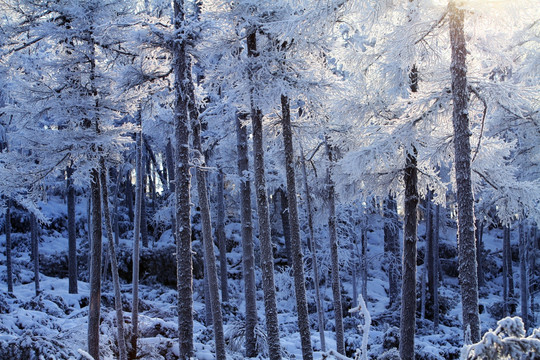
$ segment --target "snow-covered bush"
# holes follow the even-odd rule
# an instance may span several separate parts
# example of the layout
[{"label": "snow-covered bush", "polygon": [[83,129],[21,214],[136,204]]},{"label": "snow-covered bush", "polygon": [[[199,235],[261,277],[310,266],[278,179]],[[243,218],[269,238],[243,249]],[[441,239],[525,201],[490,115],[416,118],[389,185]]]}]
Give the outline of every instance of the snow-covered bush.
[{"label": "snow-covered bush", "polygon": [[461,360],[514,360],[528,360],[537,359],[540,354],[540,329],[534,329],[533,334],[527,337],[521,317],[507,317],[497,322],[498,326],[494,331],[490,330],[485,334],[480,342],[472,345],[466,345],[462,350]]},{"label": "snow-covered bush", "polygon": [[[228,344],[229,348],[233,351],[237,352],[241,352],[244,345],[245,339],[245,321],[238,321],[233,323],[228,326],[225,332],[225,340]],[[268,348],[266,334],[264,327],[259,323],[255,328],[256,349],[258,353],[264,357],[268,357]]]}]

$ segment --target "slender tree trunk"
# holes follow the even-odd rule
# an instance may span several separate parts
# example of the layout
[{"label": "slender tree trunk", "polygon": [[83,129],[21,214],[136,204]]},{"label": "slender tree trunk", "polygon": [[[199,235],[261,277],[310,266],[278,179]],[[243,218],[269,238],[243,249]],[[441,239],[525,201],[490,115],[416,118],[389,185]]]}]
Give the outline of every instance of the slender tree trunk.
[{"label": "slender tree trunk", "polygon": [[402,281],[401,311],[400,324],[400,340],[399,349],[401,360],[415,360],[415,354],[414,346],[415,342],[416,296],[416,269],[417,247],[417,209],[419,197],[417,187],[417,168],[416,149],[413,149],[413,153],[407,154],[404,177],[405,188],[404,221],[404,240],[403,249],[402,272],[403,276]]},{"label": "slender tree trunk", "polygon": [[324,334],[325,326],[325,321],[320,292],[320,284],[317,254],[317,242],[314,236],[314,230],[312,209],[311,202],[311,196],[307,176],[304,154],[302,147],[301,148],[301,156],[302,172],[304,183],[304,189],[306,201],[306,207],[308,220],[309,238],[308,244],[311,244],[310,250],[311,252],[314,283],[316,299],[315,298],[318,317],[318,323],[321,346],[321,351],[326,352],[325,333]]},{"label": "slender tree trunk", "polygon": [[141,110],[139,109],[137,116],[137,124],[141,130],[136,136],[136,145],[135,149],[136,153],[136,177],[135,200],[134,239],[133,245],[132,264],[132,330],[130,340],[131,347],[129,357],[131,359],[137,358],[138,323],[139,307],[139,286],[140,250],[142,219],[142,215],[143,189],[142,191],[144,172],[143,174],[142,133],[142,129]]},{"label": "slender tree trunk", "polygon": [[427,272],[426,267],[424,267],[421,272],[420,276],[421,280],[421,316],[420,316],[422,320],[425,319],[426,299],[426,284]]},{"label": "slender tree trunk", "polygon": [[124,320],[122,308],[122,303],[120,285],[118,270],[118,265],[112,227],[110,211],[109,210],[108,197],[107,178],[104,158],[100,158],[100,178],[102,201],[103,214],[106,225],[112,274],[115,297],[115,306],[117,325],[117,337],[120,360],[127,360],[127,354],[124,333]]},{"label": "slender tree trunk", "polygon": [[[212,235],[212,227],[206,179],[206,175],[201,167],[196,167],[197,190],[202,223],[205,263],[207,270],[208,282],[214,334],[216,358],[218,360],[226,360],[225,344],[223,328],[223,320],[222,316],[216,262],[214,250],[214,243]],[[193,137],[193,149],[198,152],[201,159],[204,159],[201,140],[201,126],[195,106],[194,99],[194,91],[191,80],[190,71],[190,65],[188,60],[187,86],[190,100],[188,106],[190,114]]]},{"label": "slender tree trunk", "polygon": [[435,210],[434,236],[434,283],[433,295],[434,293],[433,302],[433,313],[434,331],[438,333],[439,327],[439,296],[438,292],[439,282],[439,270],[440,266],[439,251],[439,240],[440,232],[439,234],[440,211],[440,206],[441,205],[437,204]]},{"label": "slender tree trunk", "polygon": [[217,182],[217,226],[216,231],[220,254],[220,272],[221,284],[222,302],[229,302],[228,290],[227,267],[227,259],[226,254],[227,252],[225,228],[225,208],[224,185],[224,177],[223,170],[218,167]]},{"label": "slender tree trunk", "polygon": [[[175,129],[176,151],[174,171],[175,185],[176,233],[176,242],[178,306],[179,359],[186,360],[193,356],[193,282],[191,236],[190,184],[191,180],[189,164],[189,119],[187,111],[187,93],[186,85],[189,80],[186,63],[187,59],[185,40],[177,39],[173,43],[173,69],[175,76],[174,88],[175,92],[174,123]],[[184,25],[184,0],[173,0],[174,16],[174,29],[179,34]]]},{"label": "slender tree trunk", "polygon": [[528,255],[527,253],[528,233],[522,219],[519,226],[519,244],[520,266],[520,283],[521,313],[521,317],[525,325],[525,329],[529,329],[528,300],[528,295],[529,286],[527,268]]},{"label": "slender tree trunk", "polygon": [[535,307],[535,295],[534,286],[535,281],[533,277],[536,273],[537,246],[537,225],[533,224],[531,231],[531,237],[529,243],[529,273],[531,277],[531,281],[529,283],[530,310],[530,316],[531,324],[536,324]]},{"label": "slender tree trunk", "polygon": [[400,261],[400,250],[398,229],[397,206],[396,200],[389,194],[385,201],[384,218],[385,216],[384,229],[384,237],[385,251],[388,262],[389,297],[389,306],[390,308],[399,303],[399,281],[400,273],[399,269]]},{"label": "slender tree trunk", "polygon": [[334,307],[336,342],[336,351],[344,356],[345,350],[343,323],[343,321],[340,278],[339,273],[339,267],[338,248],[336,222],[335,205],[335,186],[332,177],[332,164],[334,160],[332,149],[326,137],[325,143],[328,161],[329,161],[327,169],[326,179],[329,213],[328,224],[329,232],[331,264],[332,288]]},{"label": "slender tree trunk", "polygon": [[484,245],[483,240],[484,222],[477,219],[476,225],[476,229],[477,251],[477,262],[478,284],[479,288],[485,286],[485,280],[483,268],[484,256]]},{"label": "slender tree trunk", "polygon": [[169,190],[173,193],[175,192],[175,173],[173,155],[173,148],[171,140],[169,139],[166,146],[166,160],[168,171]]},{"label": "slender tree trunk", "polygon": [[133,223],[134,221],[134,217],[133,198],[134,194],[133,193],[133,187],[132,180],[131,171],[128,171],[126,174],[125,200],[126,206],[128,209],[128,214],[130,222]]},{"label": "slender tree trunk", "polygon": [[115,245],[119,247],[119,209],[118,211],[119,203],[119,198],[120,188],[123,170],[123,167],[121,167],[121,170],[117,172],[117,177],[114,196],[113,214],[114,218],[114,237]]},{"label": "slender tree trunk", "polygon": [[289,219],[289,213],[288,192],[280,187],[276,192],[276,197],[279,193],[279,201],[280,207],[279,211],[281,219],[284,239],[286,252],[287,265],[292,266],[291,249],[291,227]]},{"label": "slender tree trunk", "polygon": [[[458,224],[458,247],[459,275],[462,297],[462,308],[463,328],[466,341],[480,342],[480,325],[478,307],[478,283],[476,259],[474,200],[472,191],[471,172],[471,157],[470,134],[468,112],[468,101],[469,95],[467,84],[466,52],[464,29],[464,10],[458,8],[455,1],[451,0],[448,6],[449,16],[450,38],[452,53],[451,73],[452,81],[453,113],[455,167],[457,190]],[[470,340],[466,337],[470,332]]]},{"label": "slender tree trunk", "polygon": [[245,290],[245,314],[246,318],[245,331],[246,342],[245,340],[246,357],[257,357],[255,332],[255,328],[257,324],[256,293],[255,272],[255,264],[253,244],[252,223],[251,192],[251,187],[249,169],[247,133],[246,127],[241,122],[240,115],[236,115],[236,122],[237,144],[237,165],[238,175],[240,179],[241,213],[242,232],[241,230],[242,242],[243,274]]},{"label": "slender tree trunk", "polygon": [[33,259],[34,271],[35,295],[38,296],[40,292],[39,266],[39,225],[36,217],[33,213],[30,215],[31,227],[31,240],[34,257]]},{"label": "slender tree trunk", "polygon": [[313,359],[313,352],[311,344],[311,338],[308,313],[303,262],[304,257],[302,252],[300,234],[300,227],[299,223],[294,162],[294,153],[289,100],[286,96],[281,95],[282,119],[282,125],[285,157],[285,161],[287,188],[288,212],[291,241],[291,247],[289,255],[292,260],[293,273],[298,317],[298,324],[300,333],[303,359],[306,360]]},{"label": "slender tree trunk", "polygon": [[432,304],[433,300],[434,292],[434,262],[433,239],[433,209],[432,202],[433,192],[430,190],[428,190],[425,207],[426,207],[426,240],[427,250],[425,256],[427,260],[426,262],[427,268],[427,286],[428,294],[427,301]]},{"label": "slender tree trunk", "polygon": [[147,170],[148,170],[147,166],[146,155],[144,149],[144,144],[141,143],[141,166],[140,164],[141,170],[141,186],[136,190],[140,192],[140,201],[141,199],[140,208],[140,234],[142,242],[142,246],[146,248],[148,247],[148,233],[146,204],[146,200]]},{"label": "slender tree trunk", "polygon": [[67,189],[67,206],[68,228],[68,254],[69,294],[78,294],[78,289],[77,252],[76,234],[75,203],[75,191],[72,176],[74,171],[71,165],[66,169],[67,177],[66,183]]},{"label": "slender tree trunk", "polygon": [[507,255],[509,246],[510,230],[509,226],[505,225],[503,232],[503,248],[502,252],[503,272],[503,317],[508,316],[509,312],[508,303],[509,305],[508,286],[508,257]]},{"label": "slender tree trunk", "polygon": [[[506,242],[507,240],[506,248],[505,257],[507,264],[508,274],[507,272],[508,289],[508,293],[510,300],[513,300],[515,296],[514,286],[513,269],[513,260],[511,242],[511,229],[508,225],[507,233]],[[513,307],[511,311],[513,314]]]},{"label": "slender tree trunk", "polygon": [[365,228],[363,228],[361,237],[362,247],[362,295],[364,299],[367,299],[367,290],[368,274],[368,270],[367,247],[367,232]]},{"label": "slender tree trunk", "polygon": [[99,350],[99,339],[101,288],[101,269],[102,247],[102,233],[101,210],[99,171],[96,168],[91,170],[90,177],[90,192],[92,208],[91,207],[92,229],[90,277],[90,295],[89,304],[88,327],[88,344],[89,354],[96,360],[100,359]]},{"label": "slender tree trunk", "polygon": [[6,246],[7,283],[9,294],[13,294],[13,272],[12,253],[11,230],[11,212],[12,200],[8,198],[6,206],[5,224]]},{"label": "slender tree trunk", "polygon": [[[273,360],[281,359],[281,348],[279,338],[279,332],[274,275],[274,263],[270,231],[270,222],[265,174],[263,137],[262,114],[260,110],[256,107],[253,92],[251,95],[251,114],[254,158],[254,168],[257,210],[259,218],[259,237],[261,252],[261,266],[263,281],[265,312],[269,352],[270,359]],[[252,58],[258,56],[256,37],[256,32],[252,29],[247,36],[247,48],[248,56]],[[249,75],[251,81],[251,72]]]}]

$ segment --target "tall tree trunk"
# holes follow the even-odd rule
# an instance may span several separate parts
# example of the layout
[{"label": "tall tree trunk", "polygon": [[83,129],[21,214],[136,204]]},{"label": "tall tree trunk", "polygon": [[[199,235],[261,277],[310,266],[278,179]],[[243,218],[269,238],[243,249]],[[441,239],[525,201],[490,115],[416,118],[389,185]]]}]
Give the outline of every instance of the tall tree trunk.
[{"label": "tall tree trunk", "polygon": [[133,243],[132,266],[132,330],[130,340],[131,347],[129,357],[131,359],[137,358],[138,323],[139,307],[139,282],[141,229],[142,225],[143,179],[144,175],[143,170],[143,166],[142,117],[140,108],[137,115],[137,124],[140,130],[136,137],[136,167],[135,171],[136,175],[135,202],[134,237]]},{"label": "tall tree trunk", "polygon": [[[176,151],[174,171],[175,184],[176,242],[178,305],[179,356],[181,360],[187,360],[193,356],[193,287],[191,232],[191,215],[190,184],[191,180],[189,164],[189,119],[187,111],[187,96],[186,85],[189,80],[186,63],[187,57],[185,40],[178,38],[173,43],[173,69],[175,77],[174,87],[175,91],[174,123],[175,129]],[[174,16],[174,28],[179,37],[184,25],[185,17],[183,0],[173,0]]]},{"label": "tall tree trunk", "polygon": [[100,158],[100,178],[102,202],[103,214],[105,220],[108,240],[112,274],[115,299],[115,307],[117,323],[117,337],[120,360],[127,360],[127,354],[124,333],[124,321],[119,277],[118,270],[118,265],[112,227],[110,211],[109,210],[108,197],[107,178],[104,158]]},{"label": "tall tree trunk", "polygon": [[391,309],[394,305],[399,304],[399,281],[400,273],[399,269],[400,263],[400,253],[397,210],[397,201],[389,194],[384,203],[384,215],[385,219],[384,226],[384,249],[388,262],[389,297],[389,306]]},{"label": "tall tree trunk", "polygon": [[[511,301],[515,298],[513,271],[513,260],[511,242],[511,237],[512,235],[510,226],[508,226],[507,233],[506,242],[507,240],[506,247],[505,258],[507,263],[507,267],[508,295]],[[512,306],[511,313],[513,314],[514,309]]]},{"label": "tall tree trunk", "polygon": [[[265,312],[270,360],[276,360],[281,359],[281,348],[279,338],[279,332],[274,275],[274,262],[272,248],[270,229],[270,222],[265,174],[264,156],[262,114],[255,104],[254,94],[252,92],[250,101],[252,126],[255,182],[257,210],[259,218],[259,237],[261,252],[261,266],[263,281]],[[247,50],[248,56],[252,58],[258,56],[256,34],[255,29],[252,29],[247,36]],[[253,81],[250,71],[249,73],[250,81]]]},{"label": "tall tree trunk", "polygon": [[242,242],[243,273],[245,292],[245,314],[246,318],[245,329],[245,339],[246,357],[257,357],[255,332],[255,328],[257,324],[256,293],[255,272],[255,264],[253,244],[252,223],[251,192],[251,186],[249,168],[247,134],[246,126],[242,124],[240,115],[236,114],[236,121],[237,147],[237,169],[240,180],[241,214],[242,232],[241,230]]},{"label": "tall tree trunk", "polygon": [[[448,6],[449,16],[450,38],[452,52],[451,73],[452,81],[453,115],[455,167],[457,190],[458,224],[458,246],[459,276],[462,298],[462,308],[463,328],[466,341],[480,342],[480,326],[478,304],[478,284],[476,260],[474,201],[472,190],[471,173],[471,155],[470,134],[468,112],[468,104],[469,94],[467,86],[466,47],[464,31],[464,10],[458,8],[455,1],[451,0]],[[470,340],[466,337],[470,332]]]},{"label": "tall tree trunk", "polygon": [[362,269],[362,287],[361,292],[364,299],[367,299],[367,290],[368,274],[368,270],[367,247],[367,231],[364,227],[361,232],[362,254],[361,253]]},{"label": "tall tree trunk", "polygon": [[439,282],[439,270],[440,266],[439,251],[439,240],[440,232],[439,234],[440,211],[440,205],[437,203],[435,211],[434,234],[434,244],[433,248],[434,252],[434,271],[433,308],[433,314],[434,331],[438,333],[439,325],[439,296],[438,292]]},{"label": "tall tree trunk", "polygon": [[148,248],[148,230],[147,221],[146,200],[147,170],[148,172],[146,157],[146,153],[144,149],[144,145],[145,144],[141,143],[141,168],[141,186],[136,190],[140,192],[140,197],[141,201],[140,206],[140,234],[143,247]]},{"label": "tall tree trunk", "polygon": [[528,304],[528,294],[529,287],[528,274],[528,268],[527,264],[528,260],[527,248],[528,238],[528,233],[524,224],[523,219],[519,226],[519,244],[520,266],[520,283],[521,317],[525,325],[525,329],[528,329],[529,325]]},{"label": "tall tree trunk", "polygon": [[90,194],[92,207],[91,209],[92,229],[90,279],[90,295],[89,304],[88,327],[88,345],[89,353],[95,360],[99,360],[99,338],[101,287],[101,269],[102,247],[102,233],[100,188],[99,173],[98,168],[93,168],[90,173]]},{"label": "tall tree trunk", "polygon": [[416,149],[413,149],[413,153],[407,154],[405,167],[404,180],[405,185],[404,224],[404,238],[403,249],[402,272],[403,276],[402,281],[401,309],[400,326],[400,340],[399,349],[401,360],[414,360],[415,356],[414,343],[415,343],[416,297],[416,269],[417,247],[417,209],[419,197],[417,187],[417,166]]},{"label": "tall tree trunk", "polygon": [[[202,224],[202,228],[204,248],[205,265],[207,269],[208,282],[214,334],[216,358],[218,360],[226,360],[225,344],[223,328],[223,320],[222,316],[216,262],[214,250],[214,243],[212,235],[212,227],[206,179],[206,175],[201,167],[196,167],[197,188]],[[187,62],[188,72],[186,76],[189,100],[188,106],[193,134],[193,147],[200,157],[203,162],[202,167],[204,167],[205,163],[201,140],[201,126],[194,100],[194,91],[191,79],[190,70],[190,61]]]},{"label": "tall tree trunk", "polygon": [[125,204],[128,210],[128,215],[130,223],[133,223],[134,219],[133,198],[133,186],[132,182],[131,171],[127,171],[126,173],[125,186]]},{"label": "tall tree trunk", "polygon": [[304,183],[304,189],[306,201],[306,208],[308,221],[309,239],[308,244],[311,244],[310,250],[311,252],[313,275],[316,299],[315,298],[318,317],[318,323],[321,346],[321,351],[326,352],[325,333],[324,334],[325,327],[324,312],[322,306],[320,291],[320,285],[318,265],[317,254],[317,242],[314,236],[314,230],[312,209],[311,202],[311,196],[307,176],[304,153],[301,144],[301,156],[302,172]]},{"label": "tall tree trunk", "polygon": [[334,160],[333,152],[331,147],[328,143],[328,137],[325,141],[326,152],[329,163],[327,168],[326,181],[329,214],[328,221],[331,264],[332,289],[335,321],[336,347],[337,352],[344,355],[345,350],[342,307],[340,279],[339,272],[339,265],[338,248],[336,222],[335,203],[335,185],[332,176],[332,164]]},{"label": "tall tree trunk", "polygon": [[285,96],[281,94],[282,120],[283,138],[284,144],[287,190],[288,210],[291,240],[290,258],[292,258],[292,262],[296,301],[298,317],[298,324],[300,333],[303,359],[306,360],[313,359],[313,352],[311,344],[311,338],[308,313],[303,262],[304,257],[302,252],[300,234],[300,228],[298,216],[298,211],[295,172],[293,140],[291,124],[290,108],[289,99]]},{"label": "tall tree trunk", "polygon": [[74,171],[71,165],[66,170],[67,177],[66,181],[67,191],[67,206],[68,228],[68,260],[69,294],[78,294],[78,288],[77,253],[76,233],[75,204],[75,191],[72,176]]},{"label": "tall tree trunk", "polygon": [[225,208],[224,185],[224,174],[222,169],[218,165],[217,184],[217,226],[216,231],[220,254],[220,272],[221,284],[222,302],[229,302],[228,290],[227,267],[227,259],[226,255],[227,251],[227,246],[225,230]]},{"label": "tall tree trunk", "polygon": [[120,170],[120,171],[117,172],[117,177],[114,196],[113,214],[114,218],[114,237],[115,245],[119,247],[119,209],[118,211],[119,203],[119,198],[120,188],[123,171],[123,165]]},{"label": "tall tree trunk", "polygon": [[509,309],[508,305],[509,303],[508,288],[508,274],[509,276],[508,267],[508,253],[510,234],[510,229],[508,225],[505,225],[503,232],[503,248],[502,252],[503,272],[503,317],[507,317],[509,313]]},{"label": "tall tree trunk", "polygon": [[13,273],[12,252],[11,229],[11,212],[12,200],[8,197],[6,206],[5,225],[6,247],[7,284],[8,288],[8,293],[13,295]]}]

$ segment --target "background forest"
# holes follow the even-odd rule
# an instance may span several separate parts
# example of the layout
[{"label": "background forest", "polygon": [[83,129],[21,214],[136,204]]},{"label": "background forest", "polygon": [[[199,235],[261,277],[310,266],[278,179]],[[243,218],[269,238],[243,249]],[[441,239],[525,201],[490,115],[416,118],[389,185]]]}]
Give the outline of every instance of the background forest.
[{"label": "background forest", "polygon": [[540,194],[540,8],[535,0],[293,0],[144,0],[0,0],[0,321],[0,359],[331,359],[510,359],[536,359],[540,350],[539,308]]}]

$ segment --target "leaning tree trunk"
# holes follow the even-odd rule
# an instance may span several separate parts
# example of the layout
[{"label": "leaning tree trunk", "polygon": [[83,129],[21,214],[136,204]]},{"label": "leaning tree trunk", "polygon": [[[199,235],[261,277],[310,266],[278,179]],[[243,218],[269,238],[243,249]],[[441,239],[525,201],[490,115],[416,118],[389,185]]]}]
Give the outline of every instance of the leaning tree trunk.
[{"label": "leaning tree trunk", "polygon": [[[175,94],[174,117],[176,148],[174,172],[175,183],[176,243],[178,306],[179,359],[186,360],[193,356],[193,281],[191,235],[191,215],[190,184],[191,180],[189,164],[189,119],[187,111],[187,93],[186,85],[189,80],[186,63],[187,59],[186,46],[186,39],[177,38],[173,43],[173,71],[175,76],[174,87]],[[184,0],[173,0],[175,34],[180,37],[185,21]]]},{"label": "leaning tree trunk", "polygon": [[131,347],[129,355],[130,359],[135,359],[137,355],[138,325],[139,305],[139,285],[140,251],[140,245],[142,213],[143,192],[142,188],[144,175],[142,161],[143,161],[142,150],[143,143],[142,140],[142,116],[140,108],[137,115],[137,121],[140,131],[136,136],[136,143],[135,147],[136,155],[136,170],[135,209],[133,250],[132,259],[132,330],[130,340]]},{"label": "leaning tree trunk", "polygon": [[219,247],[220,257],[220,276],[221,284],[222,302],[229,302],[228,290],[227,267],[227,259],[226,254],[227,252],[225,228],[225,208],[224,185],[224,174],[222,169],[218,166],[217,183],[217,222],[216,233]]},{"label": "leaning tree trunk", "polygon": [[101,269],[102,247],[102,231],[100,190],[99,171],[95,167],[90,173],[90,194],[92,207],[91,208],[92,230],[90,276],[90,293],[89,304],[88,327],[88,345],[89,353],[95,360],[99,360],[99,338],[101,287]]},{"label": "leaning tree trunk", "polygon": [[[206,174],[200,166],[195,169],[197,182],[197,191],[202,224],[205,265],[207,272],[210,301],[209,301],[212,314],[212,319],[214,335],[216,358],[218,360],[226,360],[225,344],[223,328],[223,320],[222,316],[216,262],[214,250],[214,243],[212,235],[212,228],[207,186],[206,179]],[[190,98],[188,107],[190,114],[191,126],[193,134],[193,149],[198,152],[198,155],[203,162],[202,167],[205,166],[201,140],[201,126],[195,106],[194,99],[194,91],[189,70],[190,65],[188,60],[187,67],[187,82],[188,94]]]},{"label": "leaning tree trunk", "polygon": [[468,103],[469,93],[467,85],[466,48],[464,29],[464,10],[459,8],[453,0],[448,4],[451,49],[452,49],[451,75],[452,81],[453,116],[456,186],[457,184],[458,230],[458,246],[459,276],[462,298],[462,307],[463,329],[466,341],[474,343],[480,341],[480,326],[478,304],[478,284],[476,258],[474,203],[472,188],[471,175],[471,156],[470,133],[468,111]]},{"label": "leaning tree trunk", "polygon": [[313,359],[306,295],[305,280],[303,262],[304,257],[302,252],[300,234],[300,228],[298,216],[298,211],[294,162],[294,153],[289,100],[286,96],[282,95],[281,97],[283,138],[284,144],[287,190],[288,210],[291,241],[290,257],[292,261],[299,329],[300,333],[303,359],[306,360]]},{"label": "leaning tree trunk", "polygon": [[310,249],[311,252],[313,275],[315,291],[315,298],[318,317],[318,323],[321,346],[321,351],[324,352],[326,351],[325,335],[324,330],[325,329],[324,312],[322,306],[318,265],[317,254],[317,243],[314,236],[314,232],[313,217],[311,203],[311,196],[308,182],[304,154],[301,144],[301,156],[302,172],[304,183],[304,189],[306,201],[306,209],[308,221],[309,237],[310,241],[307,243],[312,245]]},{"label": "leaning tree trunk", "polygon": [[109,247],[108,251],[110,256],[112,274],[115,299],[115,306],[117,325],[117,337],[120,360],[127,360],[127,356],[126,345],[124,335],[124,319],[123,315],[121,293],[117,259],[116,254],[115,241],[114,241],[111,217],[109,209],[108,198],[107,178],[104,158],[100,158],[100,178],[102,201],[103,215],[105,220]]},{"label": "leaning tree trunk", "polygon": [[242,124],[240,115],[236,114],[236,120],[237,146],[237,165],[238,175],[240,179],[240,191],[241,201],[242,247],[243,271],[245,298],[245,339],[246,357],[257,357],[255,330],[258,320],[257,316],[256,301],[255,262],[254,256],[252,226],[251,187],[249,168],[247,134],[246,126]]},{"label": "leaning tree trunk", "polygon": [[11,205],[12,201],[8,197],[6,206],[5,225],[6,247],[7,279],[8,293],[13,295],[13,274],[12,257],[11,226]]},{"label": "leaning tree trunk", "polygon": [[342,307],[340,279],[339,274],[339,265],[338,248],[336,222],[335,205],[335,186],[332,177],[332,164],[334,160],[333,153],[331,147],[328,143],[328,139],[326,137],[325,142],[326,150],[329,163],[327,168],[326,181],[329,214],[328,221],[330,249],[331,263],[332,289],[335,321],[336,345],[337,352],[344,355],[345,350]]},{"label": "leaning tree trunk", "polygon": [[402,360],[414,360],[415,356],[414,343],[415,343],[416,297],[416,269],[417,247],[417,209],[419,196],[417,188],[417,166],[416,149],[413,149],[413,153],[407,153],[404,176],[405,189],[404,220],[404,234],[402,268],[402,289],[401,302],[400,335],[399,352]]},{"label": "leaning tree trunk", "polygon": [[74,171],[71,165],[66,170],[67,177],[66,181],[67,191],[67,207],[68,229],[68,262],[69,294],[78,294],[78,289],[77,252],[76,234],[75,201],[75,191],[72,176]]},{"label": "leaning tree trunk", "polygon": [[[262,272],[265,310],[267,333],[267,338],[269,349],[269,356],[271,360],[281,359],[281,348],[279,338],[279,330],[277,312],[276,295],[274,277],[274,262],[272,248],[270,229],[270,220],[265,176],[264,155],[262,114],[255,104],[253,91],[250,98],[253,144],[254,168],[257,210],[259,218],[259,237],[261,252],[261,268]],[[256,34],[254,28],[247,36],[247,53],[250,58],[258,57]],[[249,79],[253,81],[251,73],[249,71]]]}]

